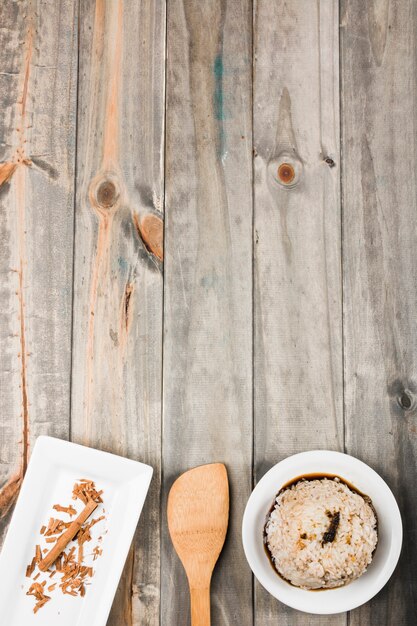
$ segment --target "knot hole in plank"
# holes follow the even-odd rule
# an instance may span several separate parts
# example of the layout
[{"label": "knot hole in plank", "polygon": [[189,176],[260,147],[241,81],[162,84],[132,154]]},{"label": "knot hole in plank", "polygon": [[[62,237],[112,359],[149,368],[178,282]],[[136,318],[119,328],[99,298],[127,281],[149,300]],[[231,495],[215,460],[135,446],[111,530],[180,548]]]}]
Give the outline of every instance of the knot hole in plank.
[{"label": "knot hole in plank", "polygon": [[303,168],[301,160],[294,154],[287,152],[283,152],[269,161],[268,166],[268,175],[274,187],[290,189],[295,187],[299,182],[301,178]]},{"label": "knot hole in plank", "polygon": [[405,389],[398,395],[397,399],[399,406],[405,411],[409,411],[413,408],[415,404],[415,400],[414,396],[408,389]]},{"label": "knot hole in plank", "polygon": [[416,407],[416,398],[417,388],[414,382],[410,380],[403,381],[399,379],[396,379],[388,385],[388,393],[392,401],[404,412],[412,412]]},{"label": "knot hole in plank", "polygon": [[90,201],[94,209],[100,213],[105,214],[117,208],[120,196],[120,187],[115,177],[110,174],[100,174],[92,180],[90,187],[90,194],[89,192]]}]

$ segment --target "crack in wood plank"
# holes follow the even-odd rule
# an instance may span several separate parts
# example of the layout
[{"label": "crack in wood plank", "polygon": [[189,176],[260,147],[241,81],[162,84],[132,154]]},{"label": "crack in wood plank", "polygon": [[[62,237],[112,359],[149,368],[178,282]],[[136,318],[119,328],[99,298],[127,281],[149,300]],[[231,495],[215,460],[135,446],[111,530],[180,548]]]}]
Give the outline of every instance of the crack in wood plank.
[{"label": "crack in wood plank", "polygon": [[[22,475],[26,473],[29,453],[29,427],[30,423],[27,381],[27,347],[25,317],[25,306],[24,291],[25,285],[26,245],[25,214],[26,188],[26,167],[17,169],[15,178],[16,192],[16,203],[18,222],[19,268],[18,276],[19,280],[18,294],[19,302],[20,324],[21,386],[23,430],[22,447]],[[20,126],[19,130],[20,144],[18,150],[18,162],[23,164],[28,162],[25,156],[25,144],[26,108],[34,40],[34,32],[35,28],[33,19],[34,10],[30,2],[31,9],[27,34],[27,47],[22,95],[20,106]]]},{"label": "crack in wood plank", "polygon": [[134,282],[129,282],[126,286],[123,294],[121,310],[121,326],[122,336],[128,333],[131,321],[132,313],[131,299],[134,289]]},{"label": "crack in wood plank", "polygon": [[24,286],[24,267],[26,263],[25,256],[25,181],[26,176],[24,168],[19,168],[16,177],[16,196],[18,212],[19,232],[19,249],[20,265],[18,273],[18,279],[19,283],[18,290],[19,307],[20,337],[21,380],[22,418],[23,422],[22,451],[22,475],[24,475],[27,469],[29,450],[29,424],[30,424],[29,411],[27,369],[27,355],[25,313]]},{"label": "crack in wood plank", "polygon": [[133,308],[133,302],[132,297],[135,285],[134,280],[127,283],[123,293],[120,308],[120,321],[117,346],[119,347],[118,354],[120,361],[119,368],[123,369],[123,362],[126,352],[127,340],[132,320]]}]

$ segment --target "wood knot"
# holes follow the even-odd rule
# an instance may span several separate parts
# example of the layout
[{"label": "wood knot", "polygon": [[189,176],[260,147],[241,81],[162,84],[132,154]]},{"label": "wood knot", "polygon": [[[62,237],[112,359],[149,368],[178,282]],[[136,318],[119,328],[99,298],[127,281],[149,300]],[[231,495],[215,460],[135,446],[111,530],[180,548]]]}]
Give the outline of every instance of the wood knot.
[{"label": "wood knot", "polygon": [[331,157],[328,156],[324,158],[324,162],[331,168],[335,167],[336,163],[335,162]]},{"label": "wood knot", "polygon": [[404,412],[413,412],[416,406],[417,386],[415,382],[411,379],[403,379],[397,378],[390,382],[387,387],[388,394],[394,406],[397,410],[396,412],[398,416]]},{"label": "wood knot", "polygon": [[133,220],[137,231],[147,250],[162,262],[163,258],[163,243],[164,229],[163,220],[155,214],[149,213],[139,220],[137,214],[133,214]]},{"label": "wood knot", "polygon": [[291,164],[287,163],[282,163],[278,168],[278,179],[284,184],[289,184],[294,181],[295,176],[295,172],[294,168]]},{"label": "wood knot", "polygon": [[103,180],[99,185],[96,191],[96,197],[98,205],[102,208],[108,209],[115,205],[119,196],[116,186],[111,180]]},{"label": "wood knot", "polygon": [[269,178],[275,187],[282,187],[290,189],[298,183],[301,177],[302,169],[302,163],[295,155],[288,153],[283,153],[271,160],[268,165]]},{"label": "wood knot", "polygon": [[410,410],[413,406],[414,402],[414,398],[410,391],[406,389],[405,389],[398,395],[397,399],[399,406],[405,411],[406,411]]},{"label": "wood knot", "polygon": [[13,162],[3,162],[5,163],[0,163],[0,186],[10,181],[17,167],[17,163]]}]

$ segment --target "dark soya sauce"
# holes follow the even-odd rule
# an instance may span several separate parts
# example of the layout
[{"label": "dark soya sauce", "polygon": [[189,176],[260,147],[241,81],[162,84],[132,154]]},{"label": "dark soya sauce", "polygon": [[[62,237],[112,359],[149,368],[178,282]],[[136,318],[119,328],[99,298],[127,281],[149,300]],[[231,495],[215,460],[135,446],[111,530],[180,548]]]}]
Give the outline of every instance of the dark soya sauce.
[{"label": "dark soya sauce", "polygon": [[[371,498],[359,490],[351,483],[338,475],[321,473],[312,473],[310,474],[302,475],[295,478],[284,484],[274,498],[274,500],[267,514],[263,530],[263,541],[264,549],[271,566],[276,574],[283,580],[292,586],[299,588],[281,575],[275,566],[272,556],[267,544],[266,526],[270,516],[276,505],[276,498],[282,493],[298,483],[302,481],[322,480],[323,479],[335,480],[346,485],[351,491],[361,496],[372,509],[374,513],[376,521],[376,530],[378,533],[378,520],[375,508],[374,507]],[[333,588],[318,588],[316,589],[310,589],[307,591],[327,591]],[[378,542],[377,543],[373,554],[373,556],[377,548]]]}]

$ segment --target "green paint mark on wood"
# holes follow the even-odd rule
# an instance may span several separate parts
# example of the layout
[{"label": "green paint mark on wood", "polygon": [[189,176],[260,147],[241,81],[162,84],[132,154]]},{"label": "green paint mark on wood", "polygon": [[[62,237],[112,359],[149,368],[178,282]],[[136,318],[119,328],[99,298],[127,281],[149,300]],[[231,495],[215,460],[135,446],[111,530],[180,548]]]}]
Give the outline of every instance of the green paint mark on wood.
[{"label": "green paint mark on wood", "polygon": [[214,111],[215,119],[219,121],[219,144],[218,153],[221,158],[224,159],[226,152],[226,137],[223,123],[227,118],[225,107],[225,101],[223,85],[223,79],[225,73],[222,54],[218,54],[215,59],[214,66],[215,87],[214,96]]},{"label": "green paint mark on wood", "polygon": [[215,85],[214,102],[214,106],[215,116],[217,120],[223,121],[225,118],[224,105],[223,82],[224,68],[222,55],[218,54],[216,57],[214,64]]}]

